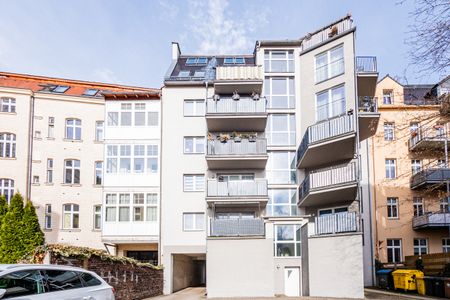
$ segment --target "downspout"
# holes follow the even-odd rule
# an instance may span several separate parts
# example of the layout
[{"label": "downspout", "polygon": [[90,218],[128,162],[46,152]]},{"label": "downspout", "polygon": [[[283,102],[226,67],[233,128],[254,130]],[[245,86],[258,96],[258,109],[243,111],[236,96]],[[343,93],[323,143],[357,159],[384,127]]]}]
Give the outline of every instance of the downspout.
[{"label": "downspout", "polygon": [[162,188],[162,181],[163,183],[162,176],[163,171],[162,164],[162,159],[164,151],[163,150],[163,116],[164,118],[163,110],[162,91],[165,87],[163,86],[161,90],[160,97],[159,102],[160,100],[160,142],[160,150],[159,165],[160,173],[159,196],[159,225],[158,248],[158,265],[162,265],[162,242],[161,244],[162,236],[162,220],[163,216],[162,211],[162,202],[163,197]]},{"label": "downspout", "polygon": [[30,98],[29,118],[28,131],[28,144],[27,165],[26,190],[26,200],[31,199],[31,189],[32,165],[33,143],[34,121],[34,114],[35,98],[33,93]]},{"label": "downspout", "polygon": [[372,189],[370,186],[370,161],[369,161],[372,156],[369,155],[369,146],[367,140],[366,142],[366,152],[368,156],[367,161],[368,190],[369,200],[368,206],[369,214],[369,218],[370,222],[369,222],[370,244],[370,250],[372,269],[372,285],[375,285],[375,280],[376,272],[374,262],[374,248],[373,237],[372,206]]}]

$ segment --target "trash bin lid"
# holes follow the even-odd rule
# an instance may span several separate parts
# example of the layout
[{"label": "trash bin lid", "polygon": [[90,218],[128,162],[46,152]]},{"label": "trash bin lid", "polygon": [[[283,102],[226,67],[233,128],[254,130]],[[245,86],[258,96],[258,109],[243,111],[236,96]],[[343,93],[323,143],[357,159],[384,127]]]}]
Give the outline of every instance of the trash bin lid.
[{"label": "trash bin lid", "polygon": [[395,270],[389,269],[381,269],[377,271],[377,274],[381,275],[384,274],[389,274]]}]

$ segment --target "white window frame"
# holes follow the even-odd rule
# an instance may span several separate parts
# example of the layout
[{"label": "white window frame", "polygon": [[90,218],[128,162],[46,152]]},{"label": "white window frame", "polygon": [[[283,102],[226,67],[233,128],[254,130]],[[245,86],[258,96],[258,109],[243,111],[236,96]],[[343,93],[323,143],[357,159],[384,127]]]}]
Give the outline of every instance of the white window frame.
[{"label": "white window frame", "polygon": [[[269,114],[266,129],[266,136],[268,145],[273,146],[295,146],[296,144],[296,133],[295,114]],[[273,119],[276,115],[277,117],[281,116],[285,117],[288,119],[287,124],[287,129],[285,130],[273,130]],[[273,136],[278,134],[286,134],[287,136],[287,143],[277,144],[279,143],[273,143],[274,138],[275,137]],[[293,118],[294,122],[293,126],[291,126],[291,118]]]},{"label": "white window frame", "polygon": [[[273,49],[275,50],[266,50],[264,53],[264,72],[269,73],[291,73],[295,72],[294,50],[277,50]],[[274,71],[272,69],[272,62],[285,62],[285,68],[284,70],[280,70]],[[284,58],[278,58],[274,57],[273,53],[284,54]]]},{"label": "white window frame", "polygon": [[399,219],[399,198],[397,197],[388,197],[387,200],[387,218],[390,219]]},{"label": "white window frame", "polygon": [[[159,197],[158,193],[152,192],[142,192],[139,191],[135,192],[111,192],[105,194],[105,223],[115,222],[126,223],[131,222],[140,223],[147,222],[145,223],[158,222],[159,217],[158,213],[159,201]],[[129,208],[128,220],[120,220],[120,208]],[[136,208],[140,208],[142,212],[140,221],[136,219]],[[155,210],[155,219],[150,219],[149,212],[150,208]],[[113,215],[109,215],[108,211],[112,211]],[[126,203],[121,201],[126,200]],[[139,197],[142,195],[143,198]]]},{"label": "white window frame", "polygon": [[442,252],[445,253],[450,253],[450,237],[446,238],[442,238]]},{"label": "white window frame", "polygon": [[[81,180],[81,161],[77,159],[65,159],[64,162],[64,183],[67,184],[80,184]],[[71,171],[71,180],[69,181],[68,182],[67,171]],[[78,171],[78,181],[75,180],[75,173],[77,173]],[[71,167],[66,164],[70,161],[71,161]],[[78,162],[78,166],[76,166],[76,162]]]},{"label": "white window frame", "polygon": [[107,126],[115,127],[119,126],[119,112],[115,111],[110,111],[108,112],[107,113]]},{"label": "white window frame", "polygon": [[95,126],[96,126],[95,137],[95,141],[103,141],[104,139],[104,121],[96,121]]},{"label": "white window frame", "polygon": [[396,168],[396,159],[388,158],[386,159],[385,160],[385,175],[386,179],[396,179],[397,175]]},{"label": "white window frame", "polygon": [[[201,154],[205,153],[205,148],[206,146],[205,141],[205,137],[203,136],[185,136],[183,140],[184,150],[183,148],[183,153],[186,154]],[[192,151],[187,151],[187,144],[186,144],[190,139],[192,142]],[[198,149],[197,141],[199,140],[203,140],[203,146]]]},{"label": "white window frame", "polygon": [[[183,215],[183,231],[204,231],[205,229],[205,224],[206,222],[205,217],[205,213],[203,212],[184,212]],[[193,226],[192,228],[187,228],[186,225],[187,224],[186,219],[187,216],[192,216],[193,220],[192,222]],[[203,220],[200,223],[199,220]]]},{"label": "white window frame", "polygon": [[[345,63],[344,58],[345,56],[343,44],[342,44],[319,54],[315,55],[314,59],[315,73],[315,84],[320,83],[330,79],[341,75],[345,73]],[[331,53],[334,51],[339,50],[342,49],[342,57],[339,58],[333,61],[331,61]],[[319,67],[317,65],[317,61],[320,56],[326,56],[326,63],[323,65]],[[320,68],[326,68],[326,76],[323,78],[318,78],[318,69]],[[334,64],[340,64],[338,65],[342,66],[342,70],[338,69],[339,71],[335,74],[332,73]]]},{"label": "white window frame", "polygon": [[[103,161],[95,161],[94,166],[94,185],[102,185],[103,183]],[[100,178],[100,183],[98,183],[98,178]]]},{"label": "white window frame", "polygon": [[384,140],[387,141],[391,141],[395,140],[395,123],[393,122],[385,122],[384,125]]},{"label": "white window frame", "polygon": [[[386,254],[387,261],[389,256],[389,251],[392,251],[392,255],[393,261],[389,261],[387,262],[390,263],[399,263],[401,262],[403,257],[402,250],[402,239],[393,238],[391,239],[386,239],[386,246],[387,256]],[[395,250],[399,250],[399,260],[398,262],[395,258]],[[399,245],[389,245],[389,241],[399,241]]]},{"label": "white window frame", "polygon": [[[295,162],[295,151],[272,151],[268,153],[269,157],[268,162],[266,168],[266,176],[269,184],[296,184],[297,180]],[[273,160],[272,155],[280,154],[281,153],[287,153],[288,159],[288,164],[282,168],[274,168],[274,164]],[[289,173],[289,180],[286,182],[280,182],[275,179],[280,177],[277,175],[281,172]],[[292,176],[294,178],[292,181]]]},{"label": "white window frame", "polygon": [[[75,118],[67,118],[65,121],[65,139],[70,140],[81,140],[82,138],[82,123],[81,119]],[[72,129],[72,133],[70,136],[69,131],[70,127]],[[69,123],[72,122],[72,124]],[[78,135],[79,132],[79,137]]]},{"label": "white window frame", "polygon": [[49,230],[53,229],[52,228],[52,208],[51,204],[45,204],[44,210],[45,208],[44,215],[45,213],[44,222],[44,229]]},{"label": "white window frame", "polygon": [[55,118],[53,117],[48,117],[48,123],[47,138],[52,139],[54,138],[54,130]]},{"label": "white window frame", "polygon": [[12,133],[2,132],[0,132],[0,158],[15,158],[16,156],[16,135]]},{"label": "white window frame", "polygon": [[386,105],[390,105],[394,104],[394,100],[393,91],[392,89],[383,89],[382,94],[383,92],[383,104]]},{"label": "white window frame", "polygon": [[[116,193],[106,193],[105,196],[105,222],[117,222],[118,220],[118,194]],[[111,215],[108,213],[109,211],[113,212]],[[110,216],[112,219],[109,219]]]},{"label": "white window frame", "polygon": [[[429,253],[428,246],[428,239],[424,238],[414,238],[413,241],[413,250],[414,255],[422,255],[427,254]],[[422,242],[425,241],[425,242],[424,246],[421,242]]]},{"label": "white window frame", "polygon": [[[198,117],[205,116],[206,111],[206,107],[205,100],[201,99],[185,99],[183,103],[183,113],[184,117]],[[187,103],[192,103],[192,114],[187,114],[186,109],[186,107]],[[199,108],[202,107],[201,109]]]},{"label": "white window frame", "polygon": [[425,212],[424,211],[423,198],[421,197],[413,197],[413,213],[415,217],[424,215]]},{"label": "white window frame", "polygon": [[[267,76],[264,81],[265,91],[265,96],[267,99],[267,108],[272,109],[295,109],[296,104],[295,93],[295,78],[291,76],[281,77],[283,76]],[[286,85],[286,94],[273,94],[273,79],[278,80],[284,80]],[[273,105],[272,96],[279,97],[287,97],[287,107],[276,107]],[[291,91],[291,82],[292,80],[293,91]]]},{"label": "white window frame", "polygon": [[411,167],[412,175],[413,175],[421,171],[422,169],[422,160],[418,159],[412,159],[411,162]]},{"label": "white window frame", "polygon": [[[203,174],[183,174],[183,191],[186,192],[201,192],[205,191],[205,175]],[[186,180],[190,178],[191,176],[192,178],[192,189],[187,189],[187,184]]]},{"label": "white window frame", "polygon": [[[156,144],[108,144],[106,147],[106,167],[105,172],[108,174],[159,174],[159,146]],[[121,164],[121,160],[124,160],[129,159],[130,163],[130,170],[120,168]],[[143,160],[143,170],[136,169],[135,163],[137,159]],[[143,155],[140,150],[142,147],[144,150]],[[156,161],[156,168],[153,167]],[[124,151],[129,148],[130,151]]]},{"label": "white window frame", "polygon": [[7,113],[16,113],[16,100],[15,98],[7,97],[4,97],[0,98],[0,112]]},{"label": "white window frame", "polygon": [[8,203],[9,203],[11,199],[14,194],[14,180],[7,178],[0,178],[0,195],[4,195]]},{"label": "white window frame", "polygon": [[[345,84],[341,84],[331,88],[321,91],[315,94],[315,104],[316,122],[324,121],[332,118],[340,116],[346,113],[346,109],[347,105],[346,100],[346,95]],[[333,101],[333,93],[337,90],[343,88],[343,97]],[[318,100],[320,95],[324,95],[327,94],[327,100],[326,104],[322,104],[319,108]],[[326,117],[322,118],[320,112],[324,107],[326,111]],[[335,109],[335,104],[339,104],[338,106],[342,111]]]},{"label": "white window frame", "polygon": [[[300,241],[297,237],[297,231],[302,229],[300,224],[275,224],[274,227],[274,257],[290,257],[288,258],[297,257],[301,257],[301,235],[300,237]],[[282,239],[278,239],[278,228],[283,227],[287,227],[285,226],[292,227],[293,227],[293,239],[288,239],[286,240]],[[293,244],[294,246],[294,255],[283,255],[279,254],[277,250],[278,250],[277,245],[280,244]]]},{"label": "white window frame", "polygon": [[52,158],[48,158],[47,160],[46,177],[46,183],[53,183],[53,176],[54,160]]},{"label": "white window frame", "polygon": [[[270,189],[268,190],[269,200],[266,207],[266,216],[297,216],[299,212],[297,205],[297,190],[295,189]],[[275,203],[274,201],[275,197],[274,197],[276,192],[281,192],[279,191],[284,191],[288,193],[288,202],[284,203]],[[287,207],[289,214],[274,214],[275,208],[276,208],[279,207],[282,209]]]},{"label": "white window frame", "polygon": [[[66,203],[64,204],[63,205],[62,224],[62,229],[79,229],[80,227],[80,209],[78,204],[70,203]],[[68,215],[70,219],[70,225],[66,227],[65,221],[65,217]],[[78,218],[78,224],[79,225],[75,226],[74,222],[76,215]],[[67,207],[71,208],[68,210],[66,210],[66,206]]]},{"label": "white window frame", "polygon": [[[93,230],[101,230],[102,226],[102,206],[100,205],[94,205],[93,208]],[[97,218],[99,219],[98,224],[97,222]]]}]

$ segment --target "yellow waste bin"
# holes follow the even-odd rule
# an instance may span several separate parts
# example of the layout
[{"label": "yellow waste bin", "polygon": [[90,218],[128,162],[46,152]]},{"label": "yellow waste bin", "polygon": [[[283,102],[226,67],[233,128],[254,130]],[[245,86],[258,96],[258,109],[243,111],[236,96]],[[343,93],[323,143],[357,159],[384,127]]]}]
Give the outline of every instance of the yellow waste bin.
[{"label": "yellow waste bin", "polygon": [[[418,289],[417,286],[417,278],[422,278],[424,276],[423,272],[416,270],[409,270],[403,269],[401,270],[397,270],[393,272],[392,271],[392,275],[394,280],[394,285],[395,289],[400,289],[406,291],[414,291]],[[422,286],[424,286],[423,279],[422,280],[421,285],[421,289],[422,291]]]},{"label": "yellow waste bin", "polygon": [[416,285],[418,294],[423,295],[425,295],[425,282],[424,277],[422,272],[421,272],[422,274],[417,274],[416,277]]}]

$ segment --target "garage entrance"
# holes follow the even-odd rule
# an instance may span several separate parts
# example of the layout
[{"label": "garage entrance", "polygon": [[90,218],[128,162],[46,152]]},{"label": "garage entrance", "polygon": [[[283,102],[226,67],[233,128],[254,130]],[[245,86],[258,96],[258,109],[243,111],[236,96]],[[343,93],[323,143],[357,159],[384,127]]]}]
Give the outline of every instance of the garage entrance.
[{"label": "garage entrance", "polygon": [[176,292],[185,288],[190,287],[200,287],[206,285],[206,256],[203,252],[203,254],[172,254],[172,283],[173,291],[171,292]]}]

